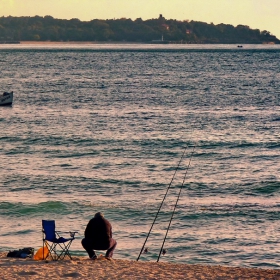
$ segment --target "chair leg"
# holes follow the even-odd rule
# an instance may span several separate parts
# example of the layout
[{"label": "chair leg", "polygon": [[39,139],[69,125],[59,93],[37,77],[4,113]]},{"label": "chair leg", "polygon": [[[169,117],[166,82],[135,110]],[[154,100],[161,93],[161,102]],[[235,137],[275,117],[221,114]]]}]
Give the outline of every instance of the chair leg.
[{"label": "chair leg", "polygon": [[[68,241],[68,243],[50,243],[46,241],[44,241],[45,243],[43,246],[43,258],[46,259],[50,256],[50,258],[54,261],[62,259],[64,259],[66,255],[67,256],[72,260],[71,253],[70,255],[69,249],[71,245],[73,240]],[[45,246],[47,247],[48,251],[46,258],[44,258],[45,254],[44,255],[44,250]],[[59,246],[57,251],[57,246]]]},{"label": "chair leg", "polygon": [[59,259],[56,250],[57,243],[55,243],[49,244],[46,240],[45,245],[46,246],[48,250],[48,255],[47,253],[46,260],[49,255],[50,257],[53,261],[55,261]]},{"label": "chair leg", "polygon": [[72,240],[67,243],[69,244],[61,243],[63,244],[58,243],[59,247],[60,245],[61,251],[59,255],[58,254],[58,259],[64,259],[66,255],[72,260],[71,253],[70,255],[69,249],[72,242]]},{"label": "chair leg", "polygon": [[[50,246],[47,241],[43,241],[43,260],[46,260],[48,257],[50,253]],[[48,252],[45,257],[45,248],[47,248]]]}]

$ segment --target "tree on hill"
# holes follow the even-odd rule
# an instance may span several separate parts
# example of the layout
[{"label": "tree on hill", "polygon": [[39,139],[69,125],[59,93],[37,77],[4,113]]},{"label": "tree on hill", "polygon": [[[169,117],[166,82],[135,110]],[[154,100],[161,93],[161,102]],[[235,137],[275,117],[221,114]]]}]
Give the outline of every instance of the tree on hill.
[{"label": "tree on hill", "polygon": [[120,42],[124,41],[131,42],[151,42],[155,40],[159,40],[163,37],[166,42],[181,43],[243,43],[274,43],[279,44],[280,40],[266,30],[262,31],[258,29],[250,29],[248,26],[242,25],[235,26],[227,24],[221,24],[215,25],[197,21],[180,21],[172,19],[166,19],[161,16],[156,19],[143,20],[140,18],[133,20],[124,18],[113,20],[114,19],[102,20],[95,19],[90,21],[81,21],[78,19],[64,20],[66,19],[56,19],[51,16],[17,17],[0,17],[0,41],[116,41]]}]

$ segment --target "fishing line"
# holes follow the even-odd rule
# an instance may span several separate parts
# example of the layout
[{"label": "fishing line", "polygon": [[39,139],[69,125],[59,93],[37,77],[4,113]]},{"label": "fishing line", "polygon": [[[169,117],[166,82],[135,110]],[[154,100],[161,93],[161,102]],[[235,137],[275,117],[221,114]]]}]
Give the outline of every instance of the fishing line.
[{"label": "fishing line", "polygon": [[163,251],[163,249],[168,233],[169,229],[171,225],[172,220],[177,206],[182,189],[182,188],[184,185],[188,170],[189,170],[190,165],[193,155],[195,147],[194,145],[189,161],[185,174],[182,184],[180,188],[176,202],[174,206],[174,207],[171,218],[170,219],[168,227],[160,250],[157,261],[158,262]]},{"label": "fishing line", "polygon": [[170,188],[175,176],[180,165],[187,149],[189,147],[187,146],[186,146],[179,162],[176,168],[170,183],[169,184],[167,188],[166,192],[162,201],[157,212],[150,229],[145,240],[138,257],[137,260],[138,261],[144,249],[146,243],[154,225],[160,211],[164,201]]}]

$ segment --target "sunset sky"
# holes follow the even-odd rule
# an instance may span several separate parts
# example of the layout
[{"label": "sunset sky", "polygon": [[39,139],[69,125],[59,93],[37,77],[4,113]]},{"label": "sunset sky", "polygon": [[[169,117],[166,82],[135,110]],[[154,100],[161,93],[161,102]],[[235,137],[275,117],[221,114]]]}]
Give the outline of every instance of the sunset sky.
[{"label": "sunset sky", "polygon": [[247,25],[251,28],[269,31],[280,39],[280,0],[0,0],[0,16],[33,16],[37,15],[41,16],[50,15],[56,18],[67,19],[76,18],[86,21],[94,19],[116,19],[124,17],[134,20],[137,18],[147,19],[156,18],[161,14],[167,19],[188,20],[200,21],[217,24],[222,23],[231,24],[235,26],[239,24]]}]

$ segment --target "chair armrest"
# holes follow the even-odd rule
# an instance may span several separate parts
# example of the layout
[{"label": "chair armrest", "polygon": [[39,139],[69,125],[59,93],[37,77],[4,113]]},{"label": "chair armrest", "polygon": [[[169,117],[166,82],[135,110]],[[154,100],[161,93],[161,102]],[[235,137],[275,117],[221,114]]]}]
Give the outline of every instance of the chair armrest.
[{"label": "chair armrest", "polygon": [[60,238],[61,236],[61,234],[66,233],[70,234],[71,237],[75,237],[75,234],[79,232],[77,231],[56,231],[56,233]]},{"label": "chair armrest", "polygon": [[69,231],[71,237],[75,237],[75,234],[79,232],[77,231]]}]

